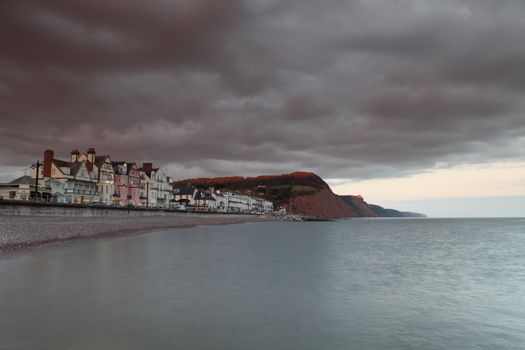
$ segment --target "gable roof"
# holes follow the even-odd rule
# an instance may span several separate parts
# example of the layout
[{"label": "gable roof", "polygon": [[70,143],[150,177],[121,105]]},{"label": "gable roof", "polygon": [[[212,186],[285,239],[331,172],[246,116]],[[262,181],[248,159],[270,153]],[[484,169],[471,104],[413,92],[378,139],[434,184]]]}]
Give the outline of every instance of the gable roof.
[{"label": "gable roof", "polygon": [[74,176],[75,175],[76,175],[82,166],[83,163],[77,162],[76,163],[72,163],[72,165],[70,167],[70,175]]},{"label": "gable roof", "polygon": [[31,177],[26,175],[18,178],[8,183],[11,184],[21,184],[34,185],[36,180]]},{"label": "gable roof", "polygon": [[182,195],[193,195],[195,191],[196,188],[192,186],[182,186],[180,187],[174,187],[174,189],[178,189],[180,191],[175,194]]},{"label": "gable roof", "polygon": [[58,167],[60,168],[65,167],[71,167],[72,164],[74,164],[70,162],[57,159],[53,159],[53,164]]}]

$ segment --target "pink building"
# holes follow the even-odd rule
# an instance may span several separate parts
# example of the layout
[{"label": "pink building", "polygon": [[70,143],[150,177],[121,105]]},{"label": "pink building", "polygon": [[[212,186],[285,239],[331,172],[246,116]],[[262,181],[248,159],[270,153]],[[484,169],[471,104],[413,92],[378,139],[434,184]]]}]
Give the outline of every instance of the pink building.
[{"label": "pink building", "polygon": [[117,203],[123,206],[139,206],[142,204],[140,198],[140,184],[141,180],[138,168],[135,163],[121,162],[112,162],[115,174],[115,198]]}]

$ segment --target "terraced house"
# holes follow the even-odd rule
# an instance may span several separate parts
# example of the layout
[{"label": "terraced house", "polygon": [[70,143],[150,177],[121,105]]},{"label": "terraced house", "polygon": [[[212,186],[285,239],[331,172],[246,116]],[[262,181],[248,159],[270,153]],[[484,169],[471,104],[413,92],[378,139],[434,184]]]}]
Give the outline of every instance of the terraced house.
[{"label": "terraced house", "polygon": [[171,200],[173,199],[172,187],[169,176],[168,177],[162,168],[153,168],[153,163],[143,163],[143,167],[139,169],[141,179],[140,190],[140,198],[144,206],[162,208],[169,208]]},{"label": "terraced house", "polygon": [[83,154],[79,154],[78,150],[74,150],[72,153],[72,158],[75,157],[80,161],[85,161],[88,169],[93,172],[98,184],[98,190],[100,197],[100,202],[107,205],[118,204],[115,198],[115,187],[114,182],[115,174],[112,162],[108,155],[97,156],[94,148],[89,148],[87,152]]},{"label": "terraced house", "polygon": [[128,162],[120,161],[118,162],[112,162],[115,175],[115,203],[124,206],[141,206],[142,202],[140,198],[140,189],[141,179],[138,167],[134,162]]}]

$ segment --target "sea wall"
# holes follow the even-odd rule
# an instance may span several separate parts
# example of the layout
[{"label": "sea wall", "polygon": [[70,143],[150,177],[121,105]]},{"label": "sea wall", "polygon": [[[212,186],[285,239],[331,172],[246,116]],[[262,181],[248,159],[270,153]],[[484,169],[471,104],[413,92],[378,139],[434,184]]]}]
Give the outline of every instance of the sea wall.
[{"label": "sea wall", "polygon": [[[38,216],[61,217],[141,217],[185,215],[204,215],[199,213],[162,209],[144,208],[125,208],[115,207],[59,204],[40,202],[25,202],[4,200],[0,200],[0,215],[15,216]],[[237,215],[230,213],[212,213],[206,212],[207,215]]]}]

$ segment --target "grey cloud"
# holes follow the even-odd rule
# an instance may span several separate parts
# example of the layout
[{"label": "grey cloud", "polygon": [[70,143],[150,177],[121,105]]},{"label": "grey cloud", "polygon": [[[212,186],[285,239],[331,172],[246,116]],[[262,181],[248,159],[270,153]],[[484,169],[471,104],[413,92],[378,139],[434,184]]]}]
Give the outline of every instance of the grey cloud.
[{"label": "grey cloud", "polygon": [[525,4],[520,1],[456,0],[437,1],[411,0],[387,1],[234,0],[142,1],[4,1],[0,5],[0,157],[2,170],[23,167],[34,161],[46,147],[66,156],[72,148],[96,147],[99,152],[112,154],[113,158],[155,162],[173,169],[175,177],[211,175],[273,173],[300,169],[312,170],[327,178],[366,178],[401,175],[422,170],[444,161],[449,164],[523,158],[525,127],[523,92],[525,85],[525,51],[523,44]]}]

